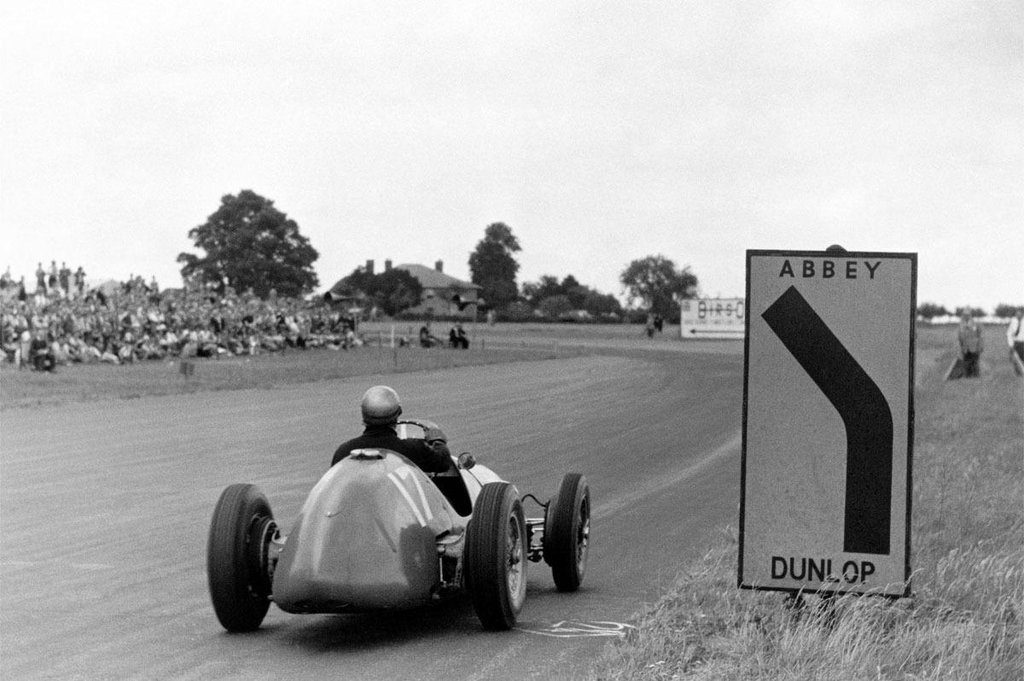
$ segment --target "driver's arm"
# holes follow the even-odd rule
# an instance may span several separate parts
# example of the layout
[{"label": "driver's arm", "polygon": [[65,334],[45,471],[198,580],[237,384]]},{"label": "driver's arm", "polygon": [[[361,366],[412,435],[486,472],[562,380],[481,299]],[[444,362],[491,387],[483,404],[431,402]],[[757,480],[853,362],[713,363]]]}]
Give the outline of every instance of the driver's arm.
[{"label": "driver's arm", "polygon": [[445,472],[451,469],[453,464],[447,444],[444,439],[437,439],[429,440],[425,439],[423,442],[424,448],[428,453],[422,467],[425,471],[434,472]]}]

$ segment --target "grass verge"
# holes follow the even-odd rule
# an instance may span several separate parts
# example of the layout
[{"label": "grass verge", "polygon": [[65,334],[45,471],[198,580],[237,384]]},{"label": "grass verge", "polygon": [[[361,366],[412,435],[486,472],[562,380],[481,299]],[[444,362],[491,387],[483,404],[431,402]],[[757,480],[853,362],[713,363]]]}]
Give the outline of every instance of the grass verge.
[{"label": "grass verge", "polygon": [[989,355],[983,357],[983,379],[943,382],[945,370],[954,357],[948,330],[927,330],[918,335],[912,551],[914,597],[895,601],[851,596],[834,599],[830,608],[815,596],[807,597],[803,608],[789,608],[779,593],[739,591],[736,587],[737,539],[728,528],[705,556],[679,575],[669,593],[637,614],[629,637],[607,648],[587,674],[593,679],[881,679],[1020,680],[1024,664],[1024,389],[1003,354],[1005,346],[997,329],[988,330]]},{"label": "grass verge", "polygon": [[243,356],[218,359],[192,359],[193,374],[182,374],[182,362],[177,359],[167,361],[151,360],[119,366],[104,364],[75,364],[59,367],[55,373],[18,370],[6,364],[0,374],[0,410],[98,400],[127,399],[158,395],[175,395],[216,390],[263,389],[334,379],[454,368],[458,367],[567,357],[579,353],[573,348],[495,348],[460,350],[437,348],[426,350],[416,347],[398,348],[368,346],[347,351],[322,349],[291,350],[248,357]]}]

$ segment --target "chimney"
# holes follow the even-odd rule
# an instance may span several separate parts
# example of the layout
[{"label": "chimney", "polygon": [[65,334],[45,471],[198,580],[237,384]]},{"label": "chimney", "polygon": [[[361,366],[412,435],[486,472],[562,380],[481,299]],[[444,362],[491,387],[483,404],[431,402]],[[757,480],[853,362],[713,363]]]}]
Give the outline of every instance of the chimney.
[{"label": "chimney", "polygon": [[367,259],[366,264],[365,271],[366,269],[367,274],[372,275],[374,274],[374,259]]},{"label": "chimney", "polygon": [[435,263],[435,270],[440,273],[443,273],[443,261],[438,259]]},{"label": "chimney", "polygon": [[392,260],[388,259],[386,260],[385,261],[385,272],[387,272],[391,271],[392,267]]}]

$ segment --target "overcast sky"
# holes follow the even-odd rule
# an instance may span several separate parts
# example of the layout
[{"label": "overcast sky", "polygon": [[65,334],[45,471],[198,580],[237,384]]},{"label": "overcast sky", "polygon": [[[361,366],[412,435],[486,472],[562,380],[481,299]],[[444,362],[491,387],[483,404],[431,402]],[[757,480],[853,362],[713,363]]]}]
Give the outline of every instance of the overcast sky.
[{"label": "overcast sky", "polygon": [[155,275],[163,287],[181,285],[177,253],[193,249],[186,233],[216,210],[222,196],[252,188],[293,219],[321,255],[315,266],[323,289],[369,259],[428,264],[443,259],[447,273],[468,280],[468,257],[490,222],[506,222],[521,242],[519,283],[569,274],[601,292],[621,294],[618,276],[631,259],[661,253],[697,274],[703,295],[742,296],[745,249],[820,249],[837,242],[849,249],[919,253],[919,301],[987,307],[1024,301],[1024,8],[1018,0],[699,2],[429,2],[64,2],[0,0],[1,78],[0,214],[5,267],[30,281],[38,261],[82,265],[93,280]]}]

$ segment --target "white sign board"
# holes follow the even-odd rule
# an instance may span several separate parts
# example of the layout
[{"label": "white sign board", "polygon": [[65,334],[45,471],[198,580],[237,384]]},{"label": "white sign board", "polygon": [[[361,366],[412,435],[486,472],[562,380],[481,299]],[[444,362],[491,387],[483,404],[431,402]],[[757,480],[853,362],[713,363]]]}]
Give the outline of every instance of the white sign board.
[{"label": "white sign board", "polygon": [[747,294],[738,583],[740,588],[909,596],[914,336],[916,297],[916,254],[891,252],[747,251]]},{"label": "white sign board", "polygon": [[745,329],[745,301],[741,298],[706,298],[704,299],[686,299],[680,302],[680,334],[682,339],[698,339],[703,338],[718,339],[727,338],[742,339]]}]

